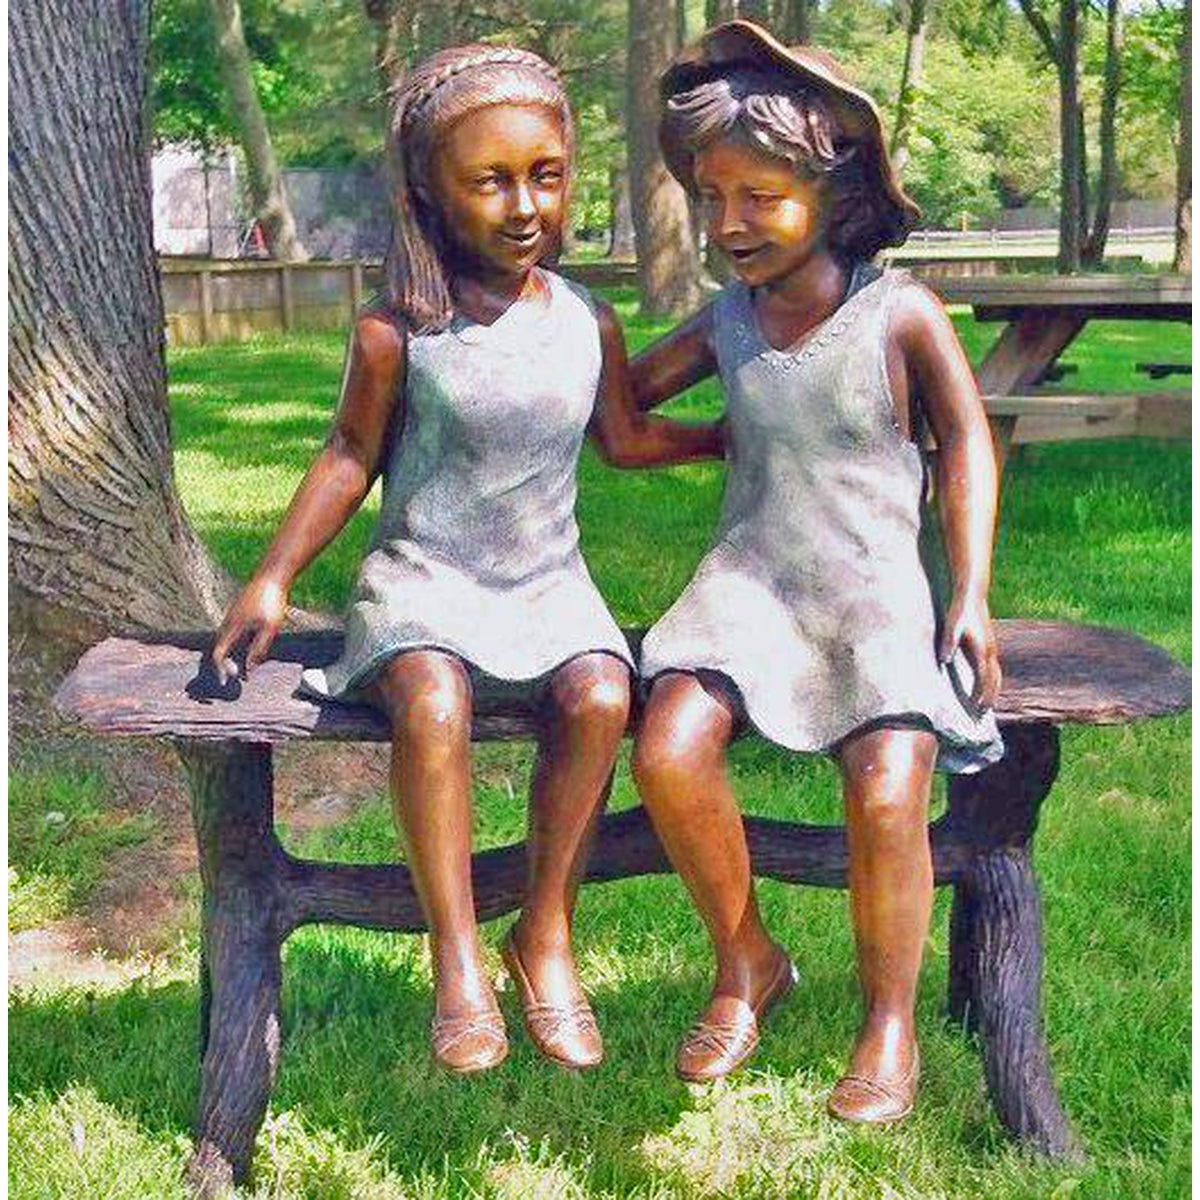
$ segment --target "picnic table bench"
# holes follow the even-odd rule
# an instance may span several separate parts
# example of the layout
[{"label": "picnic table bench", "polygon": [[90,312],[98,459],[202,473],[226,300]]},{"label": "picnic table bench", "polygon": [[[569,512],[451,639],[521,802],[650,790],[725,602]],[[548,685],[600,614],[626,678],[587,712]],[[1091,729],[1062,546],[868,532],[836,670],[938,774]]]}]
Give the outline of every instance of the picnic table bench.
[{"label": "picnic table bench", "polygon": [[[175,635],[149,640],[111,638],[87,652],[57,693],[58,708],[99,734],[170,738],[179,752],[189,781],[203,887],[200,1032],[201,1084],[190,1178],[200,1196],[215,1196],[245,1177],[280,1059],[281,945],[294,929],[312,922],[330,922],[384,930],[421,931],[425,923],[405,866],[309,862],[286,853],[273,831],[272,747],[293,739],[387,741],[389,725],[375,709],[317,701],[297,691],[301,669],[332,663],[340,653],[340,633],[284,634],[252,677],[220,686],[205,655],[212,634]],[[989,1093],[1002,1123],[1024,1145],[1049,1156],[1074,1157],[1080,1149],[1059,1103],[1041,1027],[1042,938],[1039,894],[1031,854],[1038,813],[1059,772],[1059,725],[1123,723],[1187,710],[1191,674],[1160,648],[1120,630],[1040,621],[997,621],[1004,684],[996,712],[1008,751],[1003,761],[976,775],[950,777],[947,812],[929,825],[936,884],[952,887],[948,1000],[950,1017],[978,1035]],[[746,825],[754,871],[770,878],[825,887],[847,886],[845,829],[747,817]],[[587,883],[671,871],[642,807],[602,817],[587,872]],[[493,919],[521,905],[526,873],[523,843],[475,854],[472,874],[479,918]],[[499,698],[482,686],[476,696],[473,735],[477,741],[535,737],[539,711],[531,696]]]},{"label": "picnic table bench", "polygon": [[[1101,275],[1045,276],[1014,275],[984,278],[935,278],[927,281],[946,304],[970,304],[977,321],[1006,323],[975,375],[991,422],[998,465],[1002,471],[1010,445],[1078,437],[1131,436],[1191,437],[1190,397],[1184,392],[1061,397],[1032,391],[1055,375],[1059,357],[1090,321],[1110,319],[1191,322],[1191,277],[1182,275]],[[1052,406],[1062,399],[1080,402],[1074,413]],[[1099,414],[1097,407],[1106,401],[1114,405],[1107,414]],[[1020,398],[1023,405],[1006,407],[1003,401]],[[1086,413],[1085,401],[1094,407]]]}]

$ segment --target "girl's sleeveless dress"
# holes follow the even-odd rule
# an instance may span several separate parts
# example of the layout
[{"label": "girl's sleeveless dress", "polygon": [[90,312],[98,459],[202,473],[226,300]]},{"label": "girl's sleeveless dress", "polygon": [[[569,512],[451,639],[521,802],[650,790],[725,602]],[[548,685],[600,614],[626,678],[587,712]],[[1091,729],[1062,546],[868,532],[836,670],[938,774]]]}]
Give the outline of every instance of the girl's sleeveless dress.
[{"label": "girl's sleeveless dress", "polygon": [[304,687],[323,696],[353,698],[395,655],[408,650],[435,648],[451,652],[482,673],[501,680],[523,681],[543,677],[574,656],[593,651],[611,653],[633,668],[628,646],[589,575],[580,551],[575,513],[577,461],[593,409],[602,364],[599,332],[591,299],[582,288],[546,271],[548,303],[521,302],[488,326],[458,316],[444,332],[408,338],[403,428],[389,451],[380,518],[348,612],[343,656],[328,668],[305,671]]},{"label": "girl's sleeveless dress", "polygon": [[640,664],[645,681],[671,670],[715,670],[735,685],[749,721],[768,739],[795,751],[833,750],[849,733],[874,725],[905,725],[931,729],[939,739],[938,768],[961,773],[976,771],[1004,754],[994,717],[971,703],[972,672],[961,649],[947,669],[937,662],[938,609],[920,537],[925,477],[921,451],[897,428],[884,355],[889,314],[897,293],[912,282],[904,272],[888,271],[872,279],[859,267],[849,298],[795,347],[779,352],[762,337],[746,286],[734,282],[714,302],[715,345],[727,412],[728,471],[717,537],[681,596],[645,637]]}]

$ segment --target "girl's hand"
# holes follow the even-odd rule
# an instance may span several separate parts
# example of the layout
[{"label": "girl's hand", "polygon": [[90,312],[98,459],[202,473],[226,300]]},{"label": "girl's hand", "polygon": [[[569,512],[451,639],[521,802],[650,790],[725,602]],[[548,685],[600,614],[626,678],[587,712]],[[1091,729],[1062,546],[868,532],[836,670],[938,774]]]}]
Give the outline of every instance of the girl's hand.
[{"label": "girl's hand", "polygon": [[237,664],[230,656],[247,636],[253,636],[246,657],[246,676],[262,661],[282,626],[288,609],[288,590],[275,579],[254,577],[243,590],[228,610],[218,631],[212,651],[212,657],[218,678],[222,685],[239,674]]},{"label": "girl's hand", "polygon": [[961,646],[974,671],[975,679],[972,701],[986,709],[993,708],[1000,692],[1001,678],[996,640],[985,597],[956,592],[947,612],[938,652],[939,662],[944,666],[950,662],[957,649]]}]

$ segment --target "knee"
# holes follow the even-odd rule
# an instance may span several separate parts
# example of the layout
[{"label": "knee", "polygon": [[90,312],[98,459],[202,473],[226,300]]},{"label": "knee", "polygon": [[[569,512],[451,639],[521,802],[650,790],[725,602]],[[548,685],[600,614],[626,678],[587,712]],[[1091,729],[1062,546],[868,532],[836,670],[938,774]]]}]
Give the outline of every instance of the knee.
[{"label": "knee", "polygon": [[910,746],[882,745],[869,752],[858,755],[848,767],[845,777],[845,797],[849,815],[873,829],[884,831],[905,829],[916,822],[923,824],[927,819],[930,787],[936,744],[930,736],[930,745]]},{"label": "knee", "polygon": [[692,793],[700,762],[701,751],[689,737],[675,733],[652,732],[638,737],[634,745],[631,761],[631,769],[637,788],[648,804],[661,803],[685,803]]},{"label": "knee", "polygon": [[557,717],[569,730],[595,734],[618,739],[625,729],[629,718],[631,695],[628,670],[616,660],[587,666],[573,672],[563,681],[556,679],[552,689],[553,702]]},{"label": "knee", "polygon": [[469,684],[461,665],[449,661],[444,664],[424,665],[417,671],[389,671],[391,720],[395,737],[408,743],[449,743],[469,737],[471,713],[471,696]]}]

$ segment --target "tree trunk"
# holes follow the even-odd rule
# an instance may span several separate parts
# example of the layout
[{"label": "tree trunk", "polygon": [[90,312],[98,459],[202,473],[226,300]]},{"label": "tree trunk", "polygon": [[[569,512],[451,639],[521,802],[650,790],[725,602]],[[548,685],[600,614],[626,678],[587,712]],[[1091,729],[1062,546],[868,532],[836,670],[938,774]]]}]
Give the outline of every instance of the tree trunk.
[{"label": "tree trunk", "polygon": [[383,134],[382,169],[389,196],[396,194],[401,176],[400,164],[396,159],[398,148],[390,133],[395,98],[403,86],[407,73],[406,49],[416,38],[416,16],[407,0],[365,0],[365,14],[376,25],[375,64],[380,87],[380,111]]},{"label": "tree trunk", "polygon": [[627,117],[630,185],[637,244],[639,282],[642,312],[651,317],[683,317],[698,307],[703,297],[700,265],[686,195],[665,168],[657,142],[659,105],[658,80],[677,50],[675,7],[652,0],[630,0],[628,16]]},{"label": "tree trunk", "polygon": [[1191,273],[1191,85],[1192,81],[1191,58],[1191,0],[1184,0],[1183,22],[1179,46],[1180,70],[1180,128],[1177,163],[1176,240],[1173,270],[1182,273]]},{"label": "tree trunk", "polygon": [[911,0],[904,65],[897,103],[896,118],[889,151],[895,171],[902,172],[909,156],[909,143],[913,126],[916,100],[923,83],[923,68],[927,23],[927,0]]},{"label": "tree trunk", "polygon": [[10,11],[9,504],[9,568],[15,621],[31,634],[83,642],[101,631],[210,627],[222,612],[231,587],[186,521],[174,483],[163,348],[164,321],[153,240],[146,98],[149,0],[45,0],[14,5]]},{"label": "tree trunk", "polygon": [[1079,23],[1078,0],[1060,0],[1060,29],[1058,41],[1059,58],[1058,67],[1060,94],[1060,224],[1058,265],[1060,274],[1070,274],[1079,271],[1082,224],[1081,197],[1083,146],[1078,87],[1078,47]]},{"label": "tree trunk", "polygon": [[706,0],[706,25],[709,29],[716,25],[732,20],[739,15],[737,0]]},{"label": "tree trunk", "polygon": [[1123,32],[1120,0],[1106,0],[1106,49],[1099,132],[1101,158],[1094,217],[1082,258],[1083,266],[1098,266],[1103,260],[1110,228],[1112,204],[1117,174],[1116,145],[1116,125],[1117,107],[1122,78]]},{"label": "tree trunk", "polygon": [[239,132],[240,142],[246,156],[253,209],[263,229],[272,258],[288,262],[306,261],[309,255],[300,241],[265,119],[253,80],[251,60],[244,36],[240,0],[210,0],[217,36],[218,57],[231,114]]},{"label": "tree trunk", "polygon": [[813,41],[812,18],[812,10],[815,0],[779,0],[776,24],[779,35],[786,44],[809,44]]},{"label": "tree trunk", "polygon": [[365,0],[365,12],[376,28],[375,55],[376,70],[379,79],[384,112],[390,122],[392,99],[402,86],[407,73],[406,52],[413,38],[415,17],[410,4],[402,0]]},{"label": "tree trunk", "polygon": [[741,18],[757,22],[762,25],[769,26],[771,22],[770,7],[769,0],[738,0],[737,7],[737,15]]},{"label": "tree trunk", "polygon": [[634,258],[636,254],[636,242],[632,214],[628,170],[621,166],[611,166],[610,171],[610,242],[607,255],[612,258]]}]

